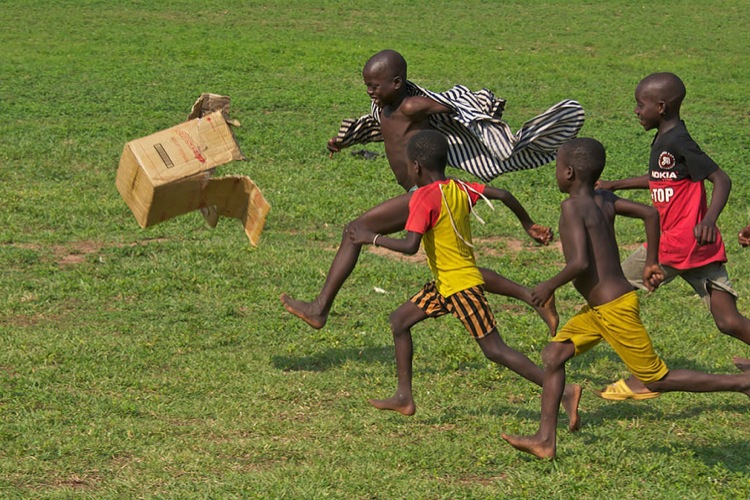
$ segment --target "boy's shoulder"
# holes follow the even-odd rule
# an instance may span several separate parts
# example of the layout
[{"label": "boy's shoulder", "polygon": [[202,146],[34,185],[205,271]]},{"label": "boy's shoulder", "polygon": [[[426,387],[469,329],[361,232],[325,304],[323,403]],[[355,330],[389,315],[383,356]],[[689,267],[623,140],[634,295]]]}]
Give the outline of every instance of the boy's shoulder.
[{"label": "boy's shoulder", "polygon": [[561,214],[563,217],[582,216],[595,207],[597,207],[598,203],[596,192],[595,192],[590,196],[582,196],[568,197],[561,202]]},{"label": "boy's shoulder", "polygon": [[419,203],[423,203],[425,199],[430,199],[436,196],[440,199],[441,195],[439,191],[440,187],[440,183],[436,181],[419,187],[414,191],[410,200],[410,205],[414,205]]},{"label": "boy's shoulder", "polygon": [[687,128],[686,124],[682,119],[666,132],[657,134],[652,144],[652,147],[657,149],[662,146],[678,144],[685,141],[695,142]]},{"label": "boy's shoulder", "polygon": [[603,189],[599,189],[594,191],[594,197],[596,201],[608,204],[613,204],[621,198],[612,191]]}]

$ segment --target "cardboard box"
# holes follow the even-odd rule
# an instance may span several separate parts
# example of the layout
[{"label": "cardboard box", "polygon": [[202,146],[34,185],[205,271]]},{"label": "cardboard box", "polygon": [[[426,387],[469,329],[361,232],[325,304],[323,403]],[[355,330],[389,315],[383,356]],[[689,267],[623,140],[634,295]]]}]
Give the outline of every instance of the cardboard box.
[{"label": "cardboard box", "polygon": [[[220,214],[241,219],[251,244],[256,245],[270,207],[255,184],[247,177],[232,177],[227,181],[211,178],[213,169],[230,161],[245,159],[221,110],[202,117],[190,120],[166,130],[130,142],[125,145],[117,171],[116,184],[118,190],[140,225],[145,228],[183,214],[209,206],[215,206]],[[242,186],[230,189],[226,186]]]}]

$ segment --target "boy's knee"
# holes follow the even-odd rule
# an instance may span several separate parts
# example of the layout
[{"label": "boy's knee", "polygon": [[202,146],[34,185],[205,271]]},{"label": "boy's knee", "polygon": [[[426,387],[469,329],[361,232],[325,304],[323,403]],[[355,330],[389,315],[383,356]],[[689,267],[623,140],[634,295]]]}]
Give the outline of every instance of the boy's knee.
[{"label": "boy's knee", "polygon": [[733,319],[722,316],[715,315],[714,320],[715,324],[720,331],[725,334],[730,334],[734,331],[735,327],[733,323]]},{"label": "boy's knee", "polygon": [[342,241],[347,242],[351,241],[350,238],[352,234],[359,228],[363,226],[360,220],[356,218],[356,220],[348,222],[344,227],[342,234]]},{"label": "boy's knee", "polygon": [[401,333],[405,330],[404,325],[404,318],[399,309],[392,312],[389,318],[389,323],[392,331],[395,336]]},{"label": "boy's knee", "polygon": [[716,327],[723,333],[732,336],[740,336],[747,335],[747,320],[737,311],[735,307],[714,308],[712,303],[711,311]]},{"label": "boy's knee", "polygon": [[486,358],[492,361],[503,363],[509,353],[509,350],[504,342],[497,336],[492,336],[488,335],[478,342],[482,351]]},{"label": "boy's knee", "polygon": [[573,344],[568,342],[551,342],[546,346],[544,347],[541,353],[541,358],[543,363],[544,369],[558,367],[562,365],[575,354],[575,349]]},{"label": "boy's knee", "polygon": [[369,225],[366,218],[360,217],[345,224],[344,229],[344,234],[347,235],[352,231],[356,229],[368,229]]}]

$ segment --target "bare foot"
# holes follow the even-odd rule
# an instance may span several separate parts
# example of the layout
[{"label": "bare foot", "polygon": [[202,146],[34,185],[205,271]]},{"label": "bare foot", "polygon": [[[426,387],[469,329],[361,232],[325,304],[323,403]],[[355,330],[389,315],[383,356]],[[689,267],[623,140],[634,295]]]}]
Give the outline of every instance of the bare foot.
[{"label": "bare foot", "polygon": [[414,399],[402,397],[397,395],[390,398],[381,400],[373,399],[369,400],[369,403],[381,410],[391,410],[409,416],[414,415],[416,411],[416,406],[413,400]]},{"label": "bare foot", "polygon": [[567,384],[563,394],[562,403],[563,407],[569,418],[569,423],[568,428],[570,432],[575,432],[579,430],[581,426],[581,420],[578,412],[578,408],[582,392],[582,387],[577,384]]},{"label": "bare foot", "polygon": [[750,371],[750,359],[744,358],[735,355],[732,359],[733,364],[740,370],[744,372]]},{"label": "bare foot", "polygon": [[280,298],[286,310],[306,322],[307,324],[316,329],[320,329],[325,326],[327,319],[327,313],[322,314],[316,310],[313,302],[304,302],[293,299],[284,293],[282,293]]},{"label": "bare foot", "polygon": [[533,306],[536,311],[542,318],[548,326],[550,335],[555,337],[559,323],[559,316],[556,309],[554,293],[542,307]]},{"label": "bare foot", "polygon": [[534,436],[529,437],[523,436],[507,435],[503,433],[500,436],[515,448],[521,451],[532,454],[538,458],[545,459],[554,458],[556,453],[556,442],[549,443]]}]

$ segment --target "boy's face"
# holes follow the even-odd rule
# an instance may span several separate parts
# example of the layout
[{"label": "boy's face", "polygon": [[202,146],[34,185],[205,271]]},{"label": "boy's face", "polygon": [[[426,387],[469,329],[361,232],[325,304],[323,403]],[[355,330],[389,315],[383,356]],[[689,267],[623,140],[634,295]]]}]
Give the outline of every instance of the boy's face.
[{"label": "boy's face", "polygon": [[638,116],[639,121],[645,130],[650,130],[658,127],[661,120],[661,113],[664,103],[656,98],[656,93],[652,90],[640,83],[636,88],[635,95],[636,105],[633,112]]},{"label": "boy's face", "polygon": [[378,107],[383,107],[391,103],[401,85],[401,78],[392,76],[386,71],[382,69],[365,69],[363,72],[363,79],[367,89],[367,94]]}]

